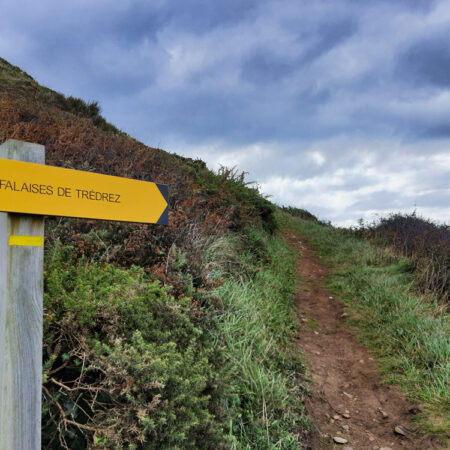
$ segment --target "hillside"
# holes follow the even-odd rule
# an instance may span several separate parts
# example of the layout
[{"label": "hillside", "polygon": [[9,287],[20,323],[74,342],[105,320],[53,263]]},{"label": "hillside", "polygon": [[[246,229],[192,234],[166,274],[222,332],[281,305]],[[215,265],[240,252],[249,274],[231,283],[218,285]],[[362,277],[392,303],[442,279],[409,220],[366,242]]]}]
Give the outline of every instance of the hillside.
[{"label": "hillside", "polygon": [[[293,449],[306,429],[297,429],[302,420],[301,397],[289,399],[286,392],[294,387],[293,366],[302,372],[298,356],[284,352],[297,321],[291,308],[293,254],[280,238],[269,235],[276,229],[275,207],[244,180],[244,174],[224,168],[215,173],[207,169],[204,162],[185,158],[146,146],[120,131],[101,116],[98,105],[62,95],[40,85],[20,69],[0,59],[0,142],[15,139],[46,145],[46,164],[169,184],[169,226],[120,223],[76,219],[46,218],[44,323],[43,446],[47,448],[214,448],[233,446],[239,449],[260,441],[262,448],[280,440]],[[268,311],[261,298],[271,298],[277,296]],[[255,318],[248,324],[238,322],[241,315]],[[274,265],[281,258],[286,262],[283,269]],[[236,345],[243,337],[246,345]]]},{"label": "hillside", "polygon": [[[148,147],[119,131],[100,116],[97,104],[86,104],[82,100],[64,96],[41,86],[20,69],[0,59],[0,143],[11,138],[46,145],[46,164],[163,183],[170,185],[170,227],[127,226],[83,221],[65,221],[58,231],[58,237],[64,243],[69,241],[75,248],[75,252],[87,255],[98,252],[86,236],[93,227],[109,230],[110,239],[103,237],[104,247],[113,246],[115,251],[107,256],[108,261],[126,266],[137,263],[158,272],[159,265],[166,260],[164,256],[175,241],[178,247],[188,250],[195,264],[198,248],[192,238],[195,233],[220,233],[227,229],[240,230],[249,224],[260,222],[267,230],[273,228],[273,205],[260,196],[257,189],[247,186],[242,176],[231,170],[224,169],[215,174],[208,170],[204,162],[189,159],[157,149]],[[149,244],[147,249],[139,248],[135,243],[143,239]],[[116,239],[120,233],[120,244]],[[52,229],[52,222],[47,229]],[[168,274],[162,273],[163,278]]]},{"label": "hillside", "polygon": [[329,449],[344,441],[355,448],[439,448],[450,435],[448,412],[450,356],[448,311],[449,277],[449,228],[414,216],[393,215],[374,224],[343,230],[321,222],[308,211],[292,207],[277,208],[235,169],[221,168],[216,174],[202,162],[143,145],[105,120],[98,104],[63,95],[42,86],[23,71],[0,58],[0,144],[11,138],[46,145],[46,164],[169,184],[169,225],[150,225],[64,218],[46,218],[45,239],[42,446],[47,449]]}]

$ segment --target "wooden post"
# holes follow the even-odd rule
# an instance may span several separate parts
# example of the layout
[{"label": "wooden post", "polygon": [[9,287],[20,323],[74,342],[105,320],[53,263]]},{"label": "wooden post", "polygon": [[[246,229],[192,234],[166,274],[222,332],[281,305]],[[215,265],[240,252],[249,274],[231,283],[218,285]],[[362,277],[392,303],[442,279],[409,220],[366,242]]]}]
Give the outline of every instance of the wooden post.
[{"label": "wooden post", "polygon": [[[43,251],[44,216],[7,213],[0,213],[0,450],[36,450],[41,448],[41,396],[42,374],[42,331],[43,309]],[[0,158],[45,164],[45,146],[27,143],[15,140],[9,140],[0,146]],[[8,173],[0,173],[0,179],[7,179]]]}]

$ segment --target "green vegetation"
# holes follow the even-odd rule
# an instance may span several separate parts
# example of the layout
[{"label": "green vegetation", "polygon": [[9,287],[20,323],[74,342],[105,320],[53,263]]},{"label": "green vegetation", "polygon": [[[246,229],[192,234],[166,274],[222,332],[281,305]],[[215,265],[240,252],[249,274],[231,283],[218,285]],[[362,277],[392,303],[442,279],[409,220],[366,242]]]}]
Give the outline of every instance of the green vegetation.
[{"label": "green vegetation", "polygon": [[311,318],[308,318],[307,324],[311,329],[315,329],[318,328],[318,324]]},{"label": "green vegetation", "polygon": [[[142,268],[123,269],[85,259],[73,259],[73,249],[56,242],[46,248],[45,276],[43,445],[47,448],[81,449],[95,444],[96,448],[195,449],[199,448],[274,449],[298,448],[298,440],[307,427],[298,377],[303,372],[301,362],[289,342],[298,325],[292,303],[295,256],[279,236],[269,236],[263,229],[251,228],[244,234],[226,234],[209,246],[204,256],[209,278],[221,285],[214,291],[203,293],[201,308],[192,303],[192,297],[173,298],[168,287],[151,280]],[[185,258],[180,254],[173,260],[172,269],[183,271]]]},{"label": "green vegetation", "polygon": [[[229,235],[215,242],[209,250],[208,256],[213,262],[211,277],[225,277],[225,283],[216,290],[224,310],[219,321],[220,339],[225,346],[230,362],[232,395],[228,397],[227,404],[231,414],[231,431],[233,438],[233,448],[246,449],[297,449],[299,435],[303,435],[308,429],[308,423],[303,413],[300,377],[304,372],[299,355],[290,343],[297,330],[298,324],[292,301],[292,294],[296,287],[295,268],[296,256],[280,236],[269,236],[262,231],[250,230],[246,236]],[[267,263],[260,267],[263,260]]]},{"label": "green vegetation", "polygon": [[218,198],[223,201],[227,207],[231,209],[230,219],[230,228],[234,231],[238,230],[250,222],[242,219],[243,214],[249,218],[256,218],[260,219],[265,230],[272,234],[277,227],[274,216],[276,206],[260,193],[258,186],[253,182],[249,182],[245,180],[247,173],[242,171],[240,174],[237,168],[229,168],[221,166],[216,173],[209,170],[203,161],[184,158],[183,160],[187,166],[189,171],[195,178],[195,182],[194,189],[200,187],[209,198]]},{"label": "green vegetation", "polygon": [[444,437],[450,428],[450,324],[445,309],[430,296],[419,294],[415,284],[410,260],[396,256],[391,249],[377,245],[373,242],[359,238],[349,231],[344,231],[310,221],[295,219],[286,215],[283,219],[284,223],[309,241],[330,268],[329,288],[344,301],[352,317],[350,324],[354,326],[362,340],[378,359],[385,382],[399,384],[411,400],[423,404],[424,412],[419,417],[420,426],[426,431]]},{"label": "green vegetation", "polygon": [[125,270],[109,265],[72,260],[70,247],[63,248],[58,244],[47,250],[45,277],[44,375],[43,443],[46,448],[60,448],[81,449],[93,442],[104,448],[138,448],[144,442],[146,448],[220,448],[222,437],[220,388],[226,385],[226,373],[220,375],[220,368],[224,365],[223,352],[215,348],[190,315],[191,311],[187,300],[175,300],[158,281],[151,282],[141,269],[135,267]]},{"label": "green vegetation", "polygon": [[352,231],[359,236],[369,237],[377,242],[377,244],[391,247],[397,254],[410,258],[411,265],[414,270],[417,283],[422,292],[434,294],[439,301],[450,304],[450,225],[438,225],[432,221],[419,216],[415,212],[411,214],[392,214],[387,217],[383,217],[371,224],[365,224],[361,219],[359,228]]},{"label": "green vegetation", "polygon": [[289,215],[300,219],[312,221],[318,223],[319,223],[319,221],[316,216],[315,216],[308,211],[300,208],[288,206],[288,207],[284,206],[281,208],[283,212],[288,213]]},{"label": "green vegetation", "polygon": [[80,98],[71,96],[67,97],[60,93],[51,91],[51,94],[47,93],[47,97],[50,97],[50,102],[62,110],[71,113],[80,117],[89,119],[95,126],[108,133],[114,134],[127,135],[110,123],[105,120],[101,114],[101,109],[97,101],[90,102],[86,102]]},{"label": "green vegetation", "polygon": [[208,448],[297,448],[305,428],[299,381],[295,378],[303,373],[299,358],[289,343],[297,325],[290,298],[295,287],[293,271],[294,255],[276,233],[275,206],[260,194],[257,186],[245,180],[245,174],[224,167],[214,174],[202,161],[185,158],[143,145],[103,121],[98,104],[60,94],[40,85],[20,69],[0,59],[0,142],[13,138],[45,145],[47,164],[163,183],[170,185],[169,226],[53,218],[46,220],[45,303],[43,397],[43,445],[47,448],[143,448],[147,449]]},{"label": "green vegetation", "polygon": [[3,85],[12,84],[17,82],[17,80],[21,80],[22,83],[35,83],[32,77],[27,74],[18,67],[11,64],[2,58],[0,56],[0,79]]}]

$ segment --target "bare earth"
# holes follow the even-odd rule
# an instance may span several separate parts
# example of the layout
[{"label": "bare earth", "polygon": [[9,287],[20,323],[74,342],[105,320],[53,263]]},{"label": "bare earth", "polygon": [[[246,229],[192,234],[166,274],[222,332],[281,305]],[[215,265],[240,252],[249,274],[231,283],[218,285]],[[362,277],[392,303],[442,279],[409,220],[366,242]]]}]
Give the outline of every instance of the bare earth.
[{"label": "bare earth", "polygon": [[[391,448],[392,449],[441,449],[442,447],[414,431],[412,419],[416,411],[397,388],[381,384],[377,364],[367,348],[363,346],[346,326],[343,304],[329,293],[324,286],[326,271],[320,260],[299,237],[290,231],[286,231],[285,236],[290,245],[300,253],[298,273],[303,282],[295,297],[296,306],[302,325],[297,342],[304,354],[312,381],[310,386],[312,393],[307,400],[308,413],[316,430],[312,434],[307,448],[313,449],[350,448],[354,450]],[[334,438],[344,438],[349,442],[342,444],[334,443]],[[398,434],[393,430],[400,425],[405,436]]]}]

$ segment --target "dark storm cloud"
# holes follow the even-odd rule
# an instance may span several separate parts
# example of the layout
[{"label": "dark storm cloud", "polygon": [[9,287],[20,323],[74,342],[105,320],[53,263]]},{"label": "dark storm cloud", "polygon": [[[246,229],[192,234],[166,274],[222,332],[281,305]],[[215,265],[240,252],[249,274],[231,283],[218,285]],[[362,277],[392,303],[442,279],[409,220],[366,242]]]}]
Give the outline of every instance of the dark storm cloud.
[{"label": "dark storm cloud", "polygon": [[450,210],[445,191],[450,175],[450,75],[450,7],[447,1],[411,0],[388,1],[322,0],[311,2],[268,0],[154,0],[95,1],[79,0],[75,2],[15,0],[2,5],[0,17],[0,55],[23,68],[43,84],[68,94],[99,101],[107,119],[148,144],[207,160],[210,165],[238,165],[260,183],[278,203],[301,205],[338,222],[353,220],[370,211],[409,207],[418,199],[438,218],[440,205],[450,219]]},{"label": "dark storm cloud", "polygon": [[270,52],[263,48],[260,48],[249,55],[243,63],[241,69],[241,74],[242,78],[256,84],[263,84],[271,82],[275,82],[287,77],[298,68],[298,64],[295,61],[286,59],[280,56]]},{"label": "dark storm cloud", "polygon": [[401,53],[399,59],[399,69],[400,75],[414,81],[418,84],[427,84],[441,88],[450,88],[450,26],[447,26],[438,31],[428,30],[426,35],[420,39],[411,43],[406,50]]},{"label": "dark storm cloud", "polygon": [[449,120],[444,123],[437,123],[430,127],[424,131],[423,136],[425,138],[438,138],[442,139],[442,138],[446,139],[450,138],[450,117]]},{"label": "dark storm cloud", "polygon": [[161,10],[166,18],[171,21],[177,26],[181,26],[184,30],[191,31],[195,33],[203,33],[220,26],[224,26],[235,25],[248,19],[251,14],[255,12],[256,8],[264,5],[267,2],[263,0],[228,0],[223,2],[219,2],[199,0],[191,0],[187,1],[171,0],[166,3]]},{"label": "dark storm cloud", "polygon": [[[344,18],[346,19],[331,20],[329,19],[319,24],[318,25],[314,33],[316,38],[314,42],[310,45],[302,56],[299,62],[301,64],[306,64],[316,59],[351,37],[357,32],[358,24],[352,19]],[[299,39],[301,40],[308,36],[300,34]]]},{"label": "dark storm cloud", "polygon": [[[288,54],[282,55],[269,50],[265,46],[261,46],[255,49],[245,56],[240,70],[242,79],[258,85],[275,82],[279,81],[290,76],[296,71],[300,70],[306,64],[310,63],[353,35],[357,29],[357,25],[354,21],[347,19],[339,19],[334,21],[330,20],[317,24],[314,29],[299,33],[298,40],[300,44],[300,48],[297,54]],[[297,24],[291,24],[294,29]]]}]

